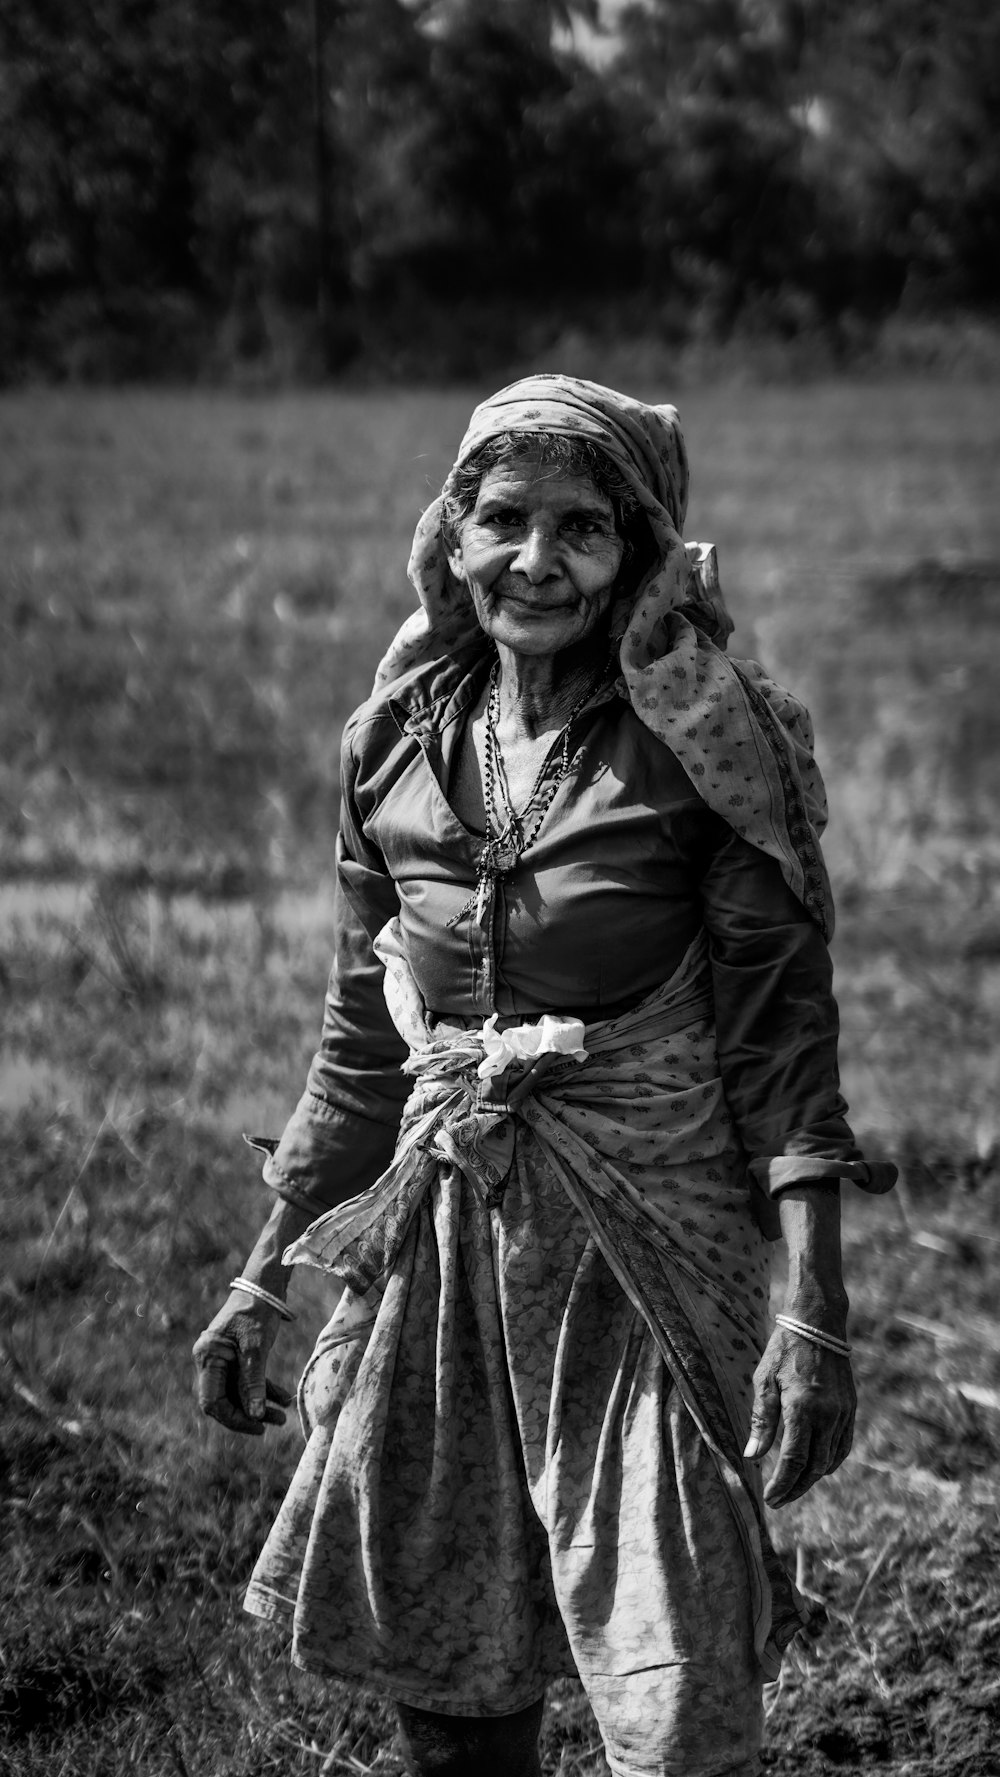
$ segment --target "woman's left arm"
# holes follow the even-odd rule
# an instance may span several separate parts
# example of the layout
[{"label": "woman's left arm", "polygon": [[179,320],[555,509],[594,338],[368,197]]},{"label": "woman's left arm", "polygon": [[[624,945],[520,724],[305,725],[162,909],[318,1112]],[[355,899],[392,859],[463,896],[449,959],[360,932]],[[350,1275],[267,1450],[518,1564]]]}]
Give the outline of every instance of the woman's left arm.
[{"label": "woman's left arm", "polygon": [[[841,1267],[839,1178],[868,1174],[846,1118],[837,1065],[838,1020],[827,943],[785,882],[776,862],[729,831],[717,831],[701,886],[711,961],[720,1066],[728,1104],[743,1144],[766,1232],[784,1237],[789,1254],[785,1315],[845,1344],[848,1303]],[[764,1494],[770,1506],[790,1503],[842,1462],[850,1449],[856,1399],[848,1357],[776,1325],[756,1371],[751,1433],[744,1455],[758,1461],[773,1445],[782,1421],[781,1456]]]},{"label": "woman's left arm", "polygon": [[[856,1398],[849,1358],[779,1325],[774,1329],[755,1372],[751,1433],[743,1456],[757,1462],[773,1447],[781,1420],[782,1434],[778,1463],[765,1489],[764,1499],[772,1507],[788,1504],[841,1464],[852,1446]],[[845,1342],[849,1302],[843,1280],[841,1262],[839,1186],[814,1184],[787,1188],[777,1197],[782,1231],[788,1250],[788,1277],[783,1314],[838,1341]]]}]

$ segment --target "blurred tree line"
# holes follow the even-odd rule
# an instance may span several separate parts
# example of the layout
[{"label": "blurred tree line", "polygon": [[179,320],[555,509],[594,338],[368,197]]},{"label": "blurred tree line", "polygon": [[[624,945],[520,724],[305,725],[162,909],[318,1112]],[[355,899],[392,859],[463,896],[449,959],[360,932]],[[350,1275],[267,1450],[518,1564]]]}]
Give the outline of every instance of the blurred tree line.
[{"label": "blurred tree line", "polygon": [[464,374],[570,329],[680,341],[750,327],[791,336],[812,330],[844,345],[901,305],[922,313],[995,306],[1000,242],[1000,11],[995,0],[646,0],[623,7],[600,55],[579,54],[570,26],[600,23],[594,0],[19,0],[0,11],[0,376],[224,373],[260,361],[291,373],[363,362],[384,371]]}]

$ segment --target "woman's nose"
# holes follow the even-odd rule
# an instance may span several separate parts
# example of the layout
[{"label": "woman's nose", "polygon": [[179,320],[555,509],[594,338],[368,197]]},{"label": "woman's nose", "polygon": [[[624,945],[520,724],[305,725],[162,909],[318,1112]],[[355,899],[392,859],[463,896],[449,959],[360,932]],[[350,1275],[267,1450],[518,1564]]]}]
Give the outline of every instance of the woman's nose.
[{"label": "woman's nose", "polygon": [[523,538],[511,566],[512,570],[522,574],[533,583],[539,583],[557,570],[555,540],[545,526],[531,526]]}]

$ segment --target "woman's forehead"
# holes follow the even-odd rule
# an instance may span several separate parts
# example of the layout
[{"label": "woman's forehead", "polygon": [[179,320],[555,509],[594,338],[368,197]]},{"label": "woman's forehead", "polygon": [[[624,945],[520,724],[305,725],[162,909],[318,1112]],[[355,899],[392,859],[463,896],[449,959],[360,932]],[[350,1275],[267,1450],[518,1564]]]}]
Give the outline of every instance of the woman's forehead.
[{"label": "woman's forehead", "polygon": [[496,496],[549,505],[570,506],[582,503],[608,513],[614,511],[610,499],[602,493],[588,474],[564,468],[546,461],[539,456],[526,455],[510,462],[493,466],[483,474],[476,505]]}]

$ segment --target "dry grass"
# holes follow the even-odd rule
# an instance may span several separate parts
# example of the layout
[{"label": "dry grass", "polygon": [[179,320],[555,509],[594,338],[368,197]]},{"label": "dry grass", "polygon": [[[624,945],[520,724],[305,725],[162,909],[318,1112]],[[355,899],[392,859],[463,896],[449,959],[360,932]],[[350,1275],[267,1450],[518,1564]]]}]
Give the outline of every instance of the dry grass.
[{"label": "dry grass", "polygon": [[[0,1586],[0,1773],[79,1777],[131,1770],[197,1777],[398,1771],[383,1707],[291,1674],[275,1637],[240,1619],[239,1590],[296,1452],[292,1428],[261,1444],[238,1443],[193,1416],[186,1354],[264,1207],[240,1131],[277,1128],[294,1097],[313,1041],[327,959],[337,730],[409,596],[403,571],[413,519],[440,479],[471,402],[469,396],[172,396],[136,394],[13,396],[0,401],[0,820],[3,840],[0,1099],[6,1161],[2,1381],[4,1561]],[[758,650],[814,704],[836,812],[829,847],[842,907],[838,954],[847,1092],[869,1146],[904,1157],[906,1188],[896,1203],[851,1203],[848,1243],[863,1410],[856,1455],[846,1471],[777,1521],[816,1612],[772,1705],[771,1772],[983,1777],[1000,1767],[998,1491],[1000,1361],[993,1284],[1000,1232],[996,1071],[1000,1019],[1000,734],[995,678],[1000,620],[1000,517],[992,481],[1000,423],[991,389],[904,386],[710,393],[683,403],[697,479],[691,534],[715,536],[747,651]],[[546,1720],[546,1771],[589,1777],[604,1770],[592,1721],[574,1686],[555,1691]],[[313,1326],[325,1313],[323,1281],[308,1279]],[[305,1334],[282,1349],[290,1377]]]}]

